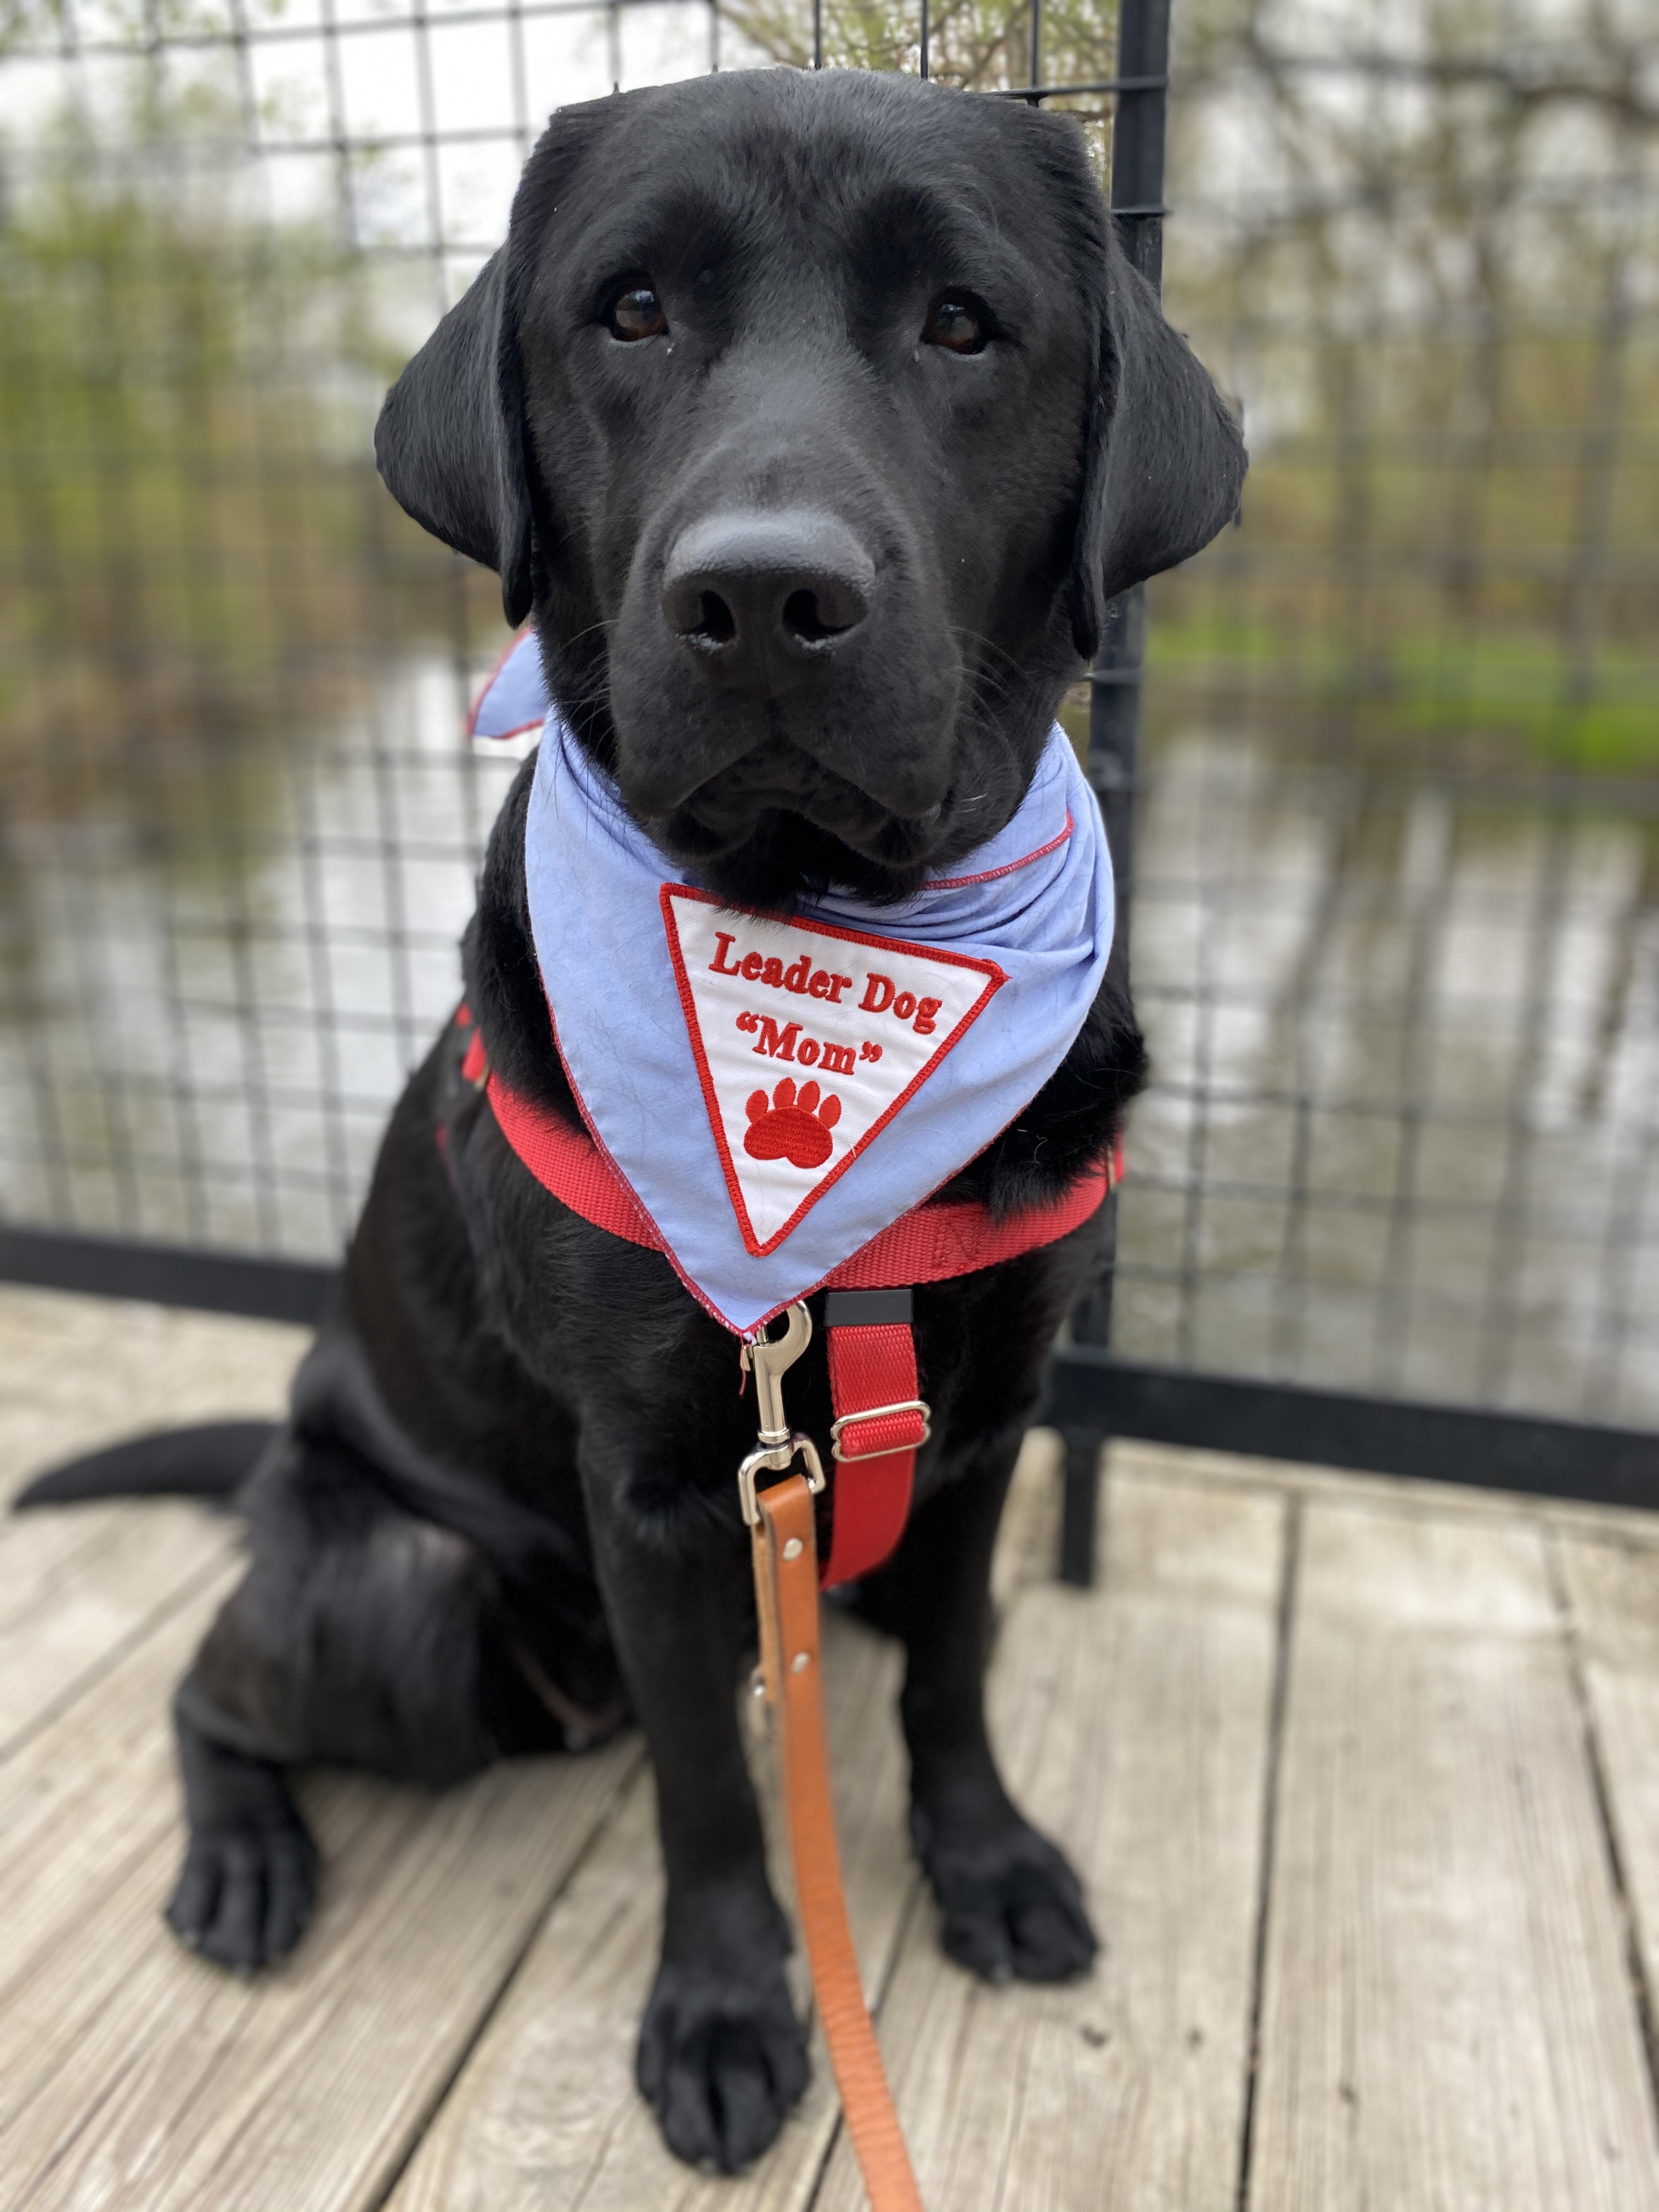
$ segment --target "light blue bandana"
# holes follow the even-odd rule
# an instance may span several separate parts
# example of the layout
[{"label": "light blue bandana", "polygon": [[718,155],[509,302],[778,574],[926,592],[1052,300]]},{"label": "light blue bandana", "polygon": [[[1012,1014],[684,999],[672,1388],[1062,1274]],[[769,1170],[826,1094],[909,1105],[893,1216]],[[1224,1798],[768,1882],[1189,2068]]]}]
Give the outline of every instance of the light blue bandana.
[{"label": "light blue bandana", "polygon": [[[653,1221],[686,1285],[726,1327],[745,1334],[823,1279],[963,1167],[1018,1115],[1066,1057],[1098,989],[1112,942],[1115,904],[1109,854],[1096,804],[1062,732],[1054,728],[1023,805],[1004,830],[902,904],[878,908],[831,894],[788,920],[729,910],[665,859],[626,812],[617,792],[548,709],[525,834],[528,900],[535,946],[562,1060],[591,1132]],[[511,678],[510,725],[521,726],[538,662],[528,638],[496,675]],[[488,691],[473,720],[480,735],[495,720]]]}]

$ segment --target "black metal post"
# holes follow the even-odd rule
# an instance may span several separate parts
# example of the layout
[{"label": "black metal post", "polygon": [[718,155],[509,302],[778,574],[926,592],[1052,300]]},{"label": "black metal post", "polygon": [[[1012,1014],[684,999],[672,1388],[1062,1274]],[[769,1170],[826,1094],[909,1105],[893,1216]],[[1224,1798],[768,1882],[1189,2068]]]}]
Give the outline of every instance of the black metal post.
[{"label": "black metal post", "polygon": [[[1170,0],[1120,0],[1117,76],[1140,85],[1117,94],[1111,148],[1110,199],[1123,248],[1131,263],[1156,289],[1160,285]],[[1091,677],[1088,775],[1101,805],[1116,880],[1119,929],[1127,950],[1133,891],[1133,834],[1146,618],[1144,587],[1138,586],[1111,604]],[[1100,1456],[1106,1437],[1095,1428],[1065,1429],[1066,1457],[1059,1573],[1065,1583],[1087,1588],[1095,1579]],[[1104,1346],[1109,1343],[1117,1239],[1117,1199],[1108,1198],[1107,1263],[1098,1285],[1075,1310],[1071,1326],[1073,1341]]]}]

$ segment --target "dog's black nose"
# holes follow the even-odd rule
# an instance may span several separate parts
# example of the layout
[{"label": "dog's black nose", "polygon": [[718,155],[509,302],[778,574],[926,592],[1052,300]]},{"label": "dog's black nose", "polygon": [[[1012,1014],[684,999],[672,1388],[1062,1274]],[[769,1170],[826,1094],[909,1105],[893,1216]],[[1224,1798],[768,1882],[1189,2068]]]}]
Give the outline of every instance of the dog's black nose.
[{"label": "dog's black nose", "polygon": [[661,605],[668,628],[733,688],[765,695],[787,690],[848,642],[868,615],[874,580],[874,563],[846,524],[820,509],[722,513],[706,518],[685,529],[670,550],[664,569]]}]

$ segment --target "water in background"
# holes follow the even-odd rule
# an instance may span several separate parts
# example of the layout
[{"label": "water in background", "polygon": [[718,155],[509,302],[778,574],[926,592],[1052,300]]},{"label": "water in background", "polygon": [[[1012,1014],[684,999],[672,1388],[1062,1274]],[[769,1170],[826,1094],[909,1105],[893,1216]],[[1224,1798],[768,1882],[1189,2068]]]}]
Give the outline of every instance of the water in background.
[{"label": "water in background", "polygon": [[461,734],[466,702],[477,676],[437,653],[408,655],[386,669],[368,704],[313,739],[271,732],[202,745],[176,744],[105,777],[106,806],[12,824],[0,897],[0,1207],[22,1219],[307,1256],[337,1253],[363,1189],[388,1106],[459,999],[459,947],[489,826],[519,765],[512,747],[475,754]]},{"label": "water in background", "polygon": [[1297,760],[1261,736],[1188,730],[1153,750],[1142,821],[1133,937],[1136,995],[1156,1057],[1156,1084],[1136,1113],[1125,1203],[1116,1343],[1138,1357],[1356,1388],[1650,1423],[1659,1413],[1659,1198],[1653,1168],[1659,1124],[1659,823],[1591,783],[1522,796],[1449,775]]},{"label": "water in background", "polygon": [[[1659,825],[1608,787],[1518,794],[1431,773],[1298,757],[1263,733],[1184,726],[1151,744],[1139,839],[1133,966],[1157,1079],[1136,1112],[1124,1209],[1115,1342],[1126,1355],[1213,1369],[1642,1423],[1659,1421],[1659,1198],[1651,1169],[1659,1113]],[[337,1253],[361,1195],[388,1105],[458,999],[458,950],[484,838],[518,761],[465,743],[461,721],[481,671],[418,652],[390,663],[366,705],[303,741],[259,734],[131,759],[105,781],[103,803],[0,822],[0,1211],[15,1219],[312,1257]]]}]

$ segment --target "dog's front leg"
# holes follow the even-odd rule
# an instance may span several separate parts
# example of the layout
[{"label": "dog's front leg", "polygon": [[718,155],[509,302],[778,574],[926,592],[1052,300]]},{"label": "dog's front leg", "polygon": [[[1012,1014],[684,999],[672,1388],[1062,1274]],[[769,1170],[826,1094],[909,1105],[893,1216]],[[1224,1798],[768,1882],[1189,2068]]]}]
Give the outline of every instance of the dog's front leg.
[{"label": "dog's front leg", "polygon": [[744,1759],[737,1713],[738,1675],[753,1638],[746,1547],[671,1547],[659,1533],[643,1528],[629,1499],[629,1455],[587,1448],[582,1474],[598,1571],[623,1669],[653,1760],[666,1890],[661,1962],[641,2026],[636,2075],[671,2149],[687,2160],[735,2172],[767,2148],[809,2079],[805,2036],[793,2008],[784,1971],[790,1932],[768,1883],[760,1820]]},{"label": "dog's front leg", "polygon": [[907,1674],[900,1708],[912,1763],[912,1838],[943,1911],[943,1948],[959,1963],[992,1981],[1064,1979],[1088,1969],[1097,1948],[1076,1876],[1060,1851],[1027,1821],[1010,1798],[997,1769],[985,1720],[984,1681],[991,1632],[990,1571],[997,1529],[1022,1436],[1017,1430],[981,1444],[964,1471],[938,1491],[916,1513],[871,1609],[900,1635],[907,1650]]}]

